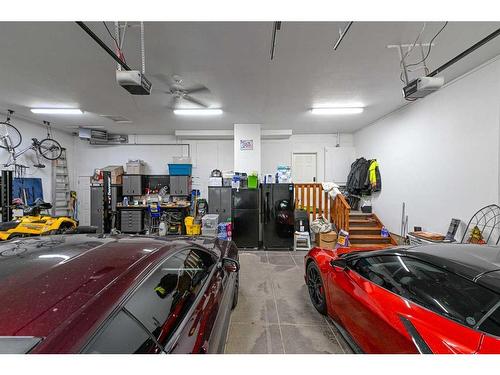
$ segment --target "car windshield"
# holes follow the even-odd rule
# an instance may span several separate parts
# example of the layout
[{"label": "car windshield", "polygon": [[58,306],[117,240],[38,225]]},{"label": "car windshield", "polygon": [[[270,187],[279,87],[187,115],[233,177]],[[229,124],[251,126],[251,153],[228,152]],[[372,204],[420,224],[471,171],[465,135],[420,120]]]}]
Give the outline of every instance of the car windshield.
[{"label": "car windshield", "polygon": [[361,258],[353,263],[353,267],[358,273],[375,283],[388,290],[412,301],[437,313],[450,318],[470,327],[475,327],[481,320],[500,300],[499,295],[471,281],[443,269],[410,257],[390,255]]}]

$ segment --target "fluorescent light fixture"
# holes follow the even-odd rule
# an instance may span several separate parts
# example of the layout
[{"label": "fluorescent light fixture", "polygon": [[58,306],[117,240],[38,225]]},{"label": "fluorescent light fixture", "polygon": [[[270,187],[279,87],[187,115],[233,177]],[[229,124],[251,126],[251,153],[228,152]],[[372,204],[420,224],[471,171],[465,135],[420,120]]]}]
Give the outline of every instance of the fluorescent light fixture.
[{"label": "fluorescent light fixture", "polygon": [[209,108],[205,109],[177,109],[173,110],[174,114],[179,115],[202,115],[200,116],[209,115],[220,115],[223,113],[222,109],[216,109]]},{"label": "fluorescent light fixture", "polygon": [[84,114],[82,110],[78,108],[31,108],[31,112],[37,114],[50,114],[75,115],[79,115]]},{"label": "fluorescent light fixture", "polygon": [[364,108],[360,107],[332,107],[330,108],[312,108],[311,111],[312,114],[325,115],[333,115],[354,114],[358,114],[363,112]]}]

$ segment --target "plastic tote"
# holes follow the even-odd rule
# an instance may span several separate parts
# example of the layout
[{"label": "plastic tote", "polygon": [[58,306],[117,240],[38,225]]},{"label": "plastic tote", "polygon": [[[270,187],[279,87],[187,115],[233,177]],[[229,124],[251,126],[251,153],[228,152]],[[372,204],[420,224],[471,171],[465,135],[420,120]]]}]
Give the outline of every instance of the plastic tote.
[{"label": "plastic tote", "polygon": [[190,176],[192,173],[192,164],[168,164],[169,174],[169,175],[174,176]]},{"label": "plastic tote", "polygon": [[249,177],[248,175],[248,188],[251,189],[256,189],[258,186],[258,177],[254,175],[250,175]]}]

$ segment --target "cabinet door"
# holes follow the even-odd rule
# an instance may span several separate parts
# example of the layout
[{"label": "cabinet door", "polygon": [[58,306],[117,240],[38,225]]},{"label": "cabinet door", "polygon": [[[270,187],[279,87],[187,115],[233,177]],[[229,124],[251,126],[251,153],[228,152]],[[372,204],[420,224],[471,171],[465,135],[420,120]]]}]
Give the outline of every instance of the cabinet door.
[{"label": "cabinet door", "polygon": [[103,202],[104,198],[102,185],[98,187],[91,187],[91,225],[98,227],[98,232],[102,234],[103,226]]},{"label": "cabinet door", "polygon": [[230,216],[231,218],[232,204],[232,189],[230,188],[220,188],[220,209],[219,222],[221,222],[226,221]]},{"label": "cabinet door", "polygon": [[123,195],[131,195],[130,186],[130,176],[124,174],[122,182],[123,181],[122,185]]},{"label": "cabinet door", "polygon": [[130,187],[133,193],[133,195],[142,195],[143,191],[142,180],[143,182],[142,175],[132,175],[134,176],[130,176]]},{"label": "cabinet door", "polygon": [[179,176],[179,183],[180,195],[189,195],[188,188],[188,180],[189,176]]},{"label": "cabinet door", "polygon": [[209,212],[211,214],[219,214],[221,202],[221,189],[219,188],[209,188],[209,192],[208,196],[209,202],[208,200]]},{"label": "cabinet door", "polygon": [[173,195],[177,195],[179,190],[179,185],[178,176],[170,176],[170,194]]}]

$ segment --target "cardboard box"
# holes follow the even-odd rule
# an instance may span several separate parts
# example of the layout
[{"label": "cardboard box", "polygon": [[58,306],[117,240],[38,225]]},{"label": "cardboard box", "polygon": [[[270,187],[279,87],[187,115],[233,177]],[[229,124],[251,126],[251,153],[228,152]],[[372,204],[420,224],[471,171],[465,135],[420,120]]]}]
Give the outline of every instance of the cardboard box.
[{"label": "cardboard box", "polygon": [[323,233],[317,233],[316,236],[316,245],[321,248],[330,249],[334,249],[336,244],[337,238],[337,234],[334,230],[329,232]]},{"label": "cardboard box", "polygon": [[114,184],[122,184],[123,180],[122,179],[123,173],[124,175],[124,170],[123,166],[119,165],[121,166],[108,166],[102,169],[103,171],[107,171],[111,172],[111,183]]},{"label": "cardboard box", "polygon": [[222,177],[210,177],[209,179],[208,186],[219,187],[223,186],[223,181]]},{"label": "cardboard box", "polygon": [[138,160],[136,161],[130,161],[126,163],[126,168],[127,174],[138,174],[140,175],[145,174],[145,165],[143,161],[142,160]]}]

